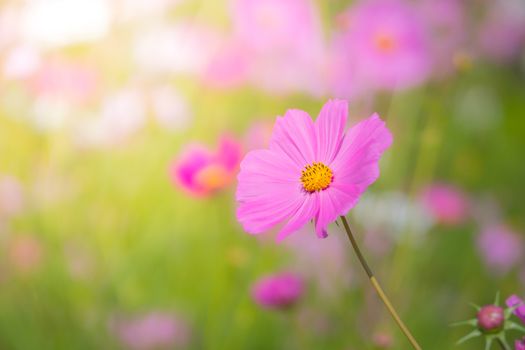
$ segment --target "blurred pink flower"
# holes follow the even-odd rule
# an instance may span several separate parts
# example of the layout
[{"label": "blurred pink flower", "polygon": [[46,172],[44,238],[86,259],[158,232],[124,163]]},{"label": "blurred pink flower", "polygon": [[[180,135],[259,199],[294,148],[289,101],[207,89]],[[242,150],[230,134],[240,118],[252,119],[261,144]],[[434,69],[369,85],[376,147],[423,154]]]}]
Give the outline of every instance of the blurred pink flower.
[{"label": "blurred pink flower", "polygon": [[169,313],[158,311],[160,312],[152,312],[139,316],[127,319],[121,319],[113,320],[110,324],[110,328],[124,345],[130,349],[139,350],[171,349],[176,348],[183,348],[187,347],[190,341],[191,332],[189,327],[183,320]]},{"label": "blurred pink flower", "polygon": [[517,339],[515,342],[515,350],[525,350],[525,337],[521,338],[523,339]]},{"label": "blurred pink flower", "polygon": [[193,145],[189,146],[174,160],[170,166],[169,171],[173,183],[179,186],[191,194],[197,196],[207,196],[212,194],[218,190],[222,189],[232,182],[237,171],[242,154],[242,146],[235,140],[228,136],[223,136],[216,151],[212,151],[201,145]]},{"label": "blurred pink flower", "polygon": [[23,210],[24,204],[24,194],[22,185],[19,180],[12,176],[4,175],[0,177],[0,218],[5,217],[10,217],[19,214]]},{"label": "blurred pink flower", "polygon": [[298,91],[305,92],[318,96],[322,93],[323,87],[319,82],[322,77],[323,51],[323,44],[320,21],[317,9],[310,0],[234,0],[232,8],[232,18],[236,38],[246,51],[250,80],[258,87],[272,94],[285,94]]},{"label": "blurred pink flower", "polygon": [[29,81],[30,88],[34,94],[41,97],[44,96],[51,98],[63,99],[75,103],[81,103],[91,98],[96,92],[99,82],[99,78],[98,73],[95,68],[87,65],[75,62],[57,61],[43,62]]},{"label": "blurred pink flower", "polygon": [[10,263],[17,272],[22,273],[29,273],[34,271],[41,263],[43,254],[43,249],[39,240],[34,237],[25,235],[16,236],[11,239],[8,245],[8,253],[7,253]]},{"label": "blurred pink flower", "polygon": [[342,32],[336,35],[333,58],[336,63],[337,73],[333,74],[335,79],[336,90],[344,90],[340,85],[348,81],[348,84],[357,85],[359,90],[380,89],[394,90],[408,88],[422,83],[429,75],[432,61],[430,53],[427,31],[416,11],[408,3],[401,0],[373,0],[358,2],[341,15],[343,25]]},{"label": "blurred pink flower", "polygon": [[525,323],[525,301],[520,298],[516,295],[511,295],[506,301],[506,305],[510,308],[514,307],[518,306],[517,307],[514,312],[515,315],[519,318],[520,318],[523,323]]},{"label": "blurred pink flower", "polygon": [[521,260],[523,252],[523,240],[521,236],[502,225],[498,226],[489,226],[483,229],[481,233],[477,238],[477,242],[478,248],[487,266],[494,272],[500,274],[504,274]]},{"label": "blurred pink flower", "polygon": [[469,202],[467,196],[458,188],[448,184],[442,184],[438,183],[430,186],[423,190],[421,197],[424,205],[437,222],[442,224],[451,226],[461,224],[466,220],[469,214]]},{"label": "blurred pink flower", "polygon": [[418,9],[421,16],[428,27],[431,37],[431,43],[430,48],[433,61],[434,76],[440,77],[444,73],[450,73],[454,67],[454,57],[459,50],[463,48],[467,37],[467,28],[468,24],[463,3],[459,0],[442,0],[438,1],[430,0],[423,0],[418,3]]},{"label": "blurred pink flower", "polygon": [[253,123],[247,132],[244,143],[247,150],[251,150],[264,148],[268,147],[270,140],[272,131],[273,123],[266,121],[258,121]]},{"label": "blurred pink flower", "polygon": [[203,79],[206,84],[213,87],[223,89],[230,88],[234,88],[239,86],[247,81],[249,73],[249,58],[245,48],[239,44],[231,40],[223,43],[211,57],[203,74]]},{"label": "blurred pink flower", "polygon": [[302,280],[300,277],[290,273],[281,273],[265,277],[264,277],[255,282],[252,288],[252,297],[258,304],[264,307],[274,309],[286,309],[294,305],[303,294],[304,292],[304,285]]},{"label": "blurred pink flower", "polygon": [[388,349],[392,348],[394,342],[393,341],[392,337],[389,333],[385,332],[375,332],[373,336],[372,340],[375,346],[381,349]]},{"label": "blurred pink flower", "polygon": [[382,154],[391,144],[392,136],[382,120],[375,114],[359,123],[345,132],[348,110],[347,102],[342,100],[330,100],[323,107],[315,123],[306,112],[299,110],[288,110],[284,117],[278,117],[271,138],[269,149],[255,150],[248,153],[241,164],[236,197],[238,202],[237,217],[247,232],[254,234],[265,232],[282,222],[287,221],[276,237],[278,241],[297,231],[313,219],[317,235],[322,238],[327,236],[327,226],[354,207],[362,194],[379,176],[379,160]]},{"label": "blurred pink flower", "polygon": [[486,12],[486,17],[479,32],[479,43],[481,52],[491,59],[498,63],[504,63],[518,57],[521,51],[525,46],[525,7],[523,3],[519,1],[503,0],[488,1]]}]

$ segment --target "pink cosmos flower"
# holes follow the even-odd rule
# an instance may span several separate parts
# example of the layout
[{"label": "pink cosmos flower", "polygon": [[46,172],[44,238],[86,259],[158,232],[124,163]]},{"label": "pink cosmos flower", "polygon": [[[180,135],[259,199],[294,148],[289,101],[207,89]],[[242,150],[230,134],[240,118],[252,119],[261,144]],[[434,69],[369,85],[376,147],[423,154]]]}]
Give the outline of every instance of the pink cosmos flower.
[{"label": "pink cosmos flower", "polygon": [[498,226],[490,226],[485,228],[477,238],[477,244],[481,254],[487,266],[496,273],[500,274],[504,274],[510,270],[513,266],[517,264],[522,257],[523,251],[523,240],[521,236],[502,225]]},{"label": "pink cosmos flower", "polygon": [[239,203],[237,216],[246,231],[253,234],[265,232],[274,226],[287,221],[276,236],[278,241],[298,230],[313,218],[318,237],[326,237],[326,226],[341,215],[345,215],[358,201],[360,196],[379,176],[378,162],[382,154],[391,145],[392,137],[384,122],[375,114],[351,128],[345,133],[344,129],[347,119],[347,102],[342,100],[330,100],[323,107],[315,124],[306,112],[299,110],[288,110],[284,117],[277,118],[268,149],[250,151],[241,163],[241,170],[238,176],[238,187],[236,197]]},{"label": "pink cosmos flower", "polygon": [[0,175],[0,218],[14,216],[22,212],[24,205],[24,193],[22,185],[17,178],[11,176],[5,175]]},{"label": "pink cosmos flower", "polygon": [[191,194],[197,196],[207,196],[227,186],[233,180],[239,164],[242,154],[242,147],[237,141],[230,137],[224,136],[220,142],[217,151],[214,152],[201,145],[195,145],[187,147],[182,153],[171,165],[169,170],[172,181],[179,186],[186,190]]},{"label": "pink cosmos flower", "polygon": [[435,184],[428,187],[423,191],[422,196],[423,203],[427,209],[437,222],[450,226],[457,225],[465,221],[469,213],[469,203],[465,194],[459,189],[451,185],[445,184]]},{"label": "pink cosmos flower", "polygon": [[262,306],[268,308],[281,309],[285,309],[291,306],[303,295],[304,287],[302,279],[295,275],[288,273],[281,273],[275,275],[264,277],[257,281],[252,288],[252,295],[255,301]]},{"label": "pink cosmos flower", "polygon": [[427,31],[416,11],[408,4],[400,0],[374,0],[359,2],[341,15],[344,20],[344,27],[337,44],[336,61],[347,63],[338,65],[341,70],[337,75],[338,79],[349,80],[367,89],[386,89],[391,90],[408,88],[417,85],[426,79],[430,71],[431,63]]},{"label": "pink cosmos flower", "polygon": [[522,320],[523,323],[525,323],[525,301],[520,298],[516,295],[513,295],[506,299],[506,304],[509,308],[517,306],[517,307],[514,312],[515,315]]},{"label": "pink cosmos flower", "polygon": [[172,315],[165,312],[153,312],[133,318],[127,319],[115,320],[110,323],[110,328],[116,335],[124,345],[130,349],[139,350],[168,349],[187,347],[190,340],[190,330],[188,325],[182,320]]},{"label": "pink cosmos flower", "polygon": [[521,338],[523,339],[519,339],[515,341],[515,350],[525,350],[525,337]]}]

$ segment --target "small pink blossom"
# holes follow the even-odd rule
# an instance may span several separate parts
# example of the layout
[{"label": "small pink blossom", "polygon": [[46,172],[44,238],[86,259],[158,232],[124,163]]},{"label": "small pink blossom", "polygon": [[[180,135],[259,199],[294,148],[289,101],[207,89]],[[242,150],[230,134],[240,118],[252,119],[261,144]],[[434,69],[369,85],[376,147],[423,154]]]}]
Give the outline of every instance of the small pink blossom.
[{"label": "small pink blossom", "polygon": [[190,331],[189,327],[183,320],[165,312],[152,312],[127,319],[121,319],[113,320],[110,324],[110,328],[124,345],[129,348],[135,350],[145,350],[164,349],[183,348],[187,347],[190,341]]},{"label": "small pink blossom", "polygon": [[368,90],[385,89],[389,90],[404,89],[420,84],[427,78],[430,72],[432,62],[427,31],[416,10],[408,3],[401,0],[373,0],[358,2],[341,15],[344,19],[342,31],[336,35],[335,58],[340,70],[335,77],[341,81],[347,81],[351,84],[358,86],[360,90]]},{"label": "small pink blossom", "polygon": [[232,182],[238,169],[240,159],[242,155],[242,147],[237,141],[230,137],[224,136],[220,141],[217,151],[212,151],[201,145],[192,145],[187,147],[172,163],[169,170],[171,178],[174,184],[178,185],[189,193],[196,196],[207,196],[212,194],[218,190],[222,189]]},{"label": "small pink blossom", "polygon": [[313,220],[318,237],[327,237],[327,226],[341,215],[345,214],[356,205],[361,195],[379,176],[379,160],[382,154],[391,144],[392,136],[382,120],[375,114],[359,123],[344,133],[348,114],[346,101],[332,100],[326,103],[315,123],[306,112],[299,110],[288,110],[283,118],[278,116],[268,149],[250,151],[241,163],[236,197],[238,202],[237,217],[246,231],[252,234],[262,233],[285,221],[276,238],[280,241]]},{"label": "small pink blossom", "polygon": [[244,46],[232,40],[229,42],[227,41],[221,45],[210,59],[203,73],[203,79],[206,84],[213,87],[223,89],[234,88],[239,86],[247,81],[250,67],[248,54]]},{"label": "small pink blossom", "polygon": [[506,304],[509,308],[516,307],[517,307],[514,312],[515,315],[522,320],[523,323],[525,323],[525,304],[524,300],[523,300],[516,295],[513,295],[506,299]]},{"label": "small pink blossom", "polygon": [[467,219],[469,212],[469,202],[466,195],[458,188],[447,184],[435,184],[428,187],[423,191],[422,196],[423,203],[437,222],[445,225],[454,226],[462,223]]},{"label": "small pink blossom", "polygon": [[277,309],[285,309],[290,307],[297,302],[304,292],[304,287],[302,279],[295,275],[288,273],[281,273],[275,275],[264,277],[257,281],[252,288],[252,295],[254,300],[263,307]]},{"label": "small pink blossom", "polygon": [[489,268],[494,272],[500,274],[504,274],[507,272],[519,262],[523,254],[523,240],[520,235],[514,232],[508,228],[502,225],[498,226],[489,226],[483,229],[477,239],[477,245],[482,257]]}]

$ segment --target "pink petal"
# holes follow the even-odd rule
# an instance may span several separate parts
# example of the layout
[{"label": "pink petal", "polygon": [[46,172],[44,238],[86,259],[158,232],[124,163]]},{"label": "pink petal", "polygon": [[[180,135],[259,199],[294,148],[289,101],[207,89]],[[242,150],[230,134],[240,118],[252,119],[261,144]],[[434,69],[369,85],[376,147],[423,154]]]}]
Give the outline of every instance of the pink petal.
[{"label": "pink petal", "polygon": [[264,232],[294,214],[304,202],[304,196],[299,185],[300,170],[293,166],[286,156],[269,150],[250,151],[240,165],[241,169],[238,177],[239,183],[236,195],[239,205],[236,215],[246,231],[253,234]]},{"label": "pink petal", "polygon": [[270,149],[276,151],[282,152],[288,156],[301,170],[305,165],[312,163],[316,157],[316,140],[314,124],[311,118],[306,112],[298,110],[288,110],[284,117],[278,117],[276,121],[270,143]]},{"label": "pink petal", "polygon": [[277,242],[281,241],[289,235],[299,230],[300,229],[317,215],[319,208],[318,196],[315,194],[308,194],[304,193],[304,201],[300,208],[296,211],[284,227],[280,231],[277,236]]},{"label": "pink petal", "polygon": [[328,164],[332,162],[336,155],[342,143],[344,130],[346,124],[348,112],[348,105],[346,101],[342,100],[329,100],[323,107],[315,123],[315,127],[317,136],[317,160]]},{"label": "pink petal", "polygon": [[315,224],[317,236],[324,239],[327,235],[327,226],[332,222],[336,221],[339,216],[344,215],[358,202],[360,192],[357,186],[346,184],[332,184],[327,190],[319,192],[319,213]]},{"label": "pink petal", "polygon": [[227,136],[223,136],[220,142],[219,147],[217,154],[217,159],[220,163],[224,165],[226,169],[233,171],[237,168],[241,159],[242,155],[242,148],[241,144],[231,137]]},{"label": "pink petal", "polygon": [[379,177],[379,167],[378,163],[382,154],[392,144],[392,135],[378,115],[375,114],[351,128],[345,137],[341,146],[340,150],[331,166],[334,172],[334,182],[350,184],[359,186],[361,191],[363,191]]},{"label": "pink petal", "polygon": [[186,190],[196,195],[202,195],[205,193],[205,189],[200,186],[195,180],[195,176],[198,172],[200,170],[211,163],[213,158],[210,152],[202,146],[194,145],[185,149],[179,159],[173,162],[170,166],[169,171],[172,181],[179,185]]}]

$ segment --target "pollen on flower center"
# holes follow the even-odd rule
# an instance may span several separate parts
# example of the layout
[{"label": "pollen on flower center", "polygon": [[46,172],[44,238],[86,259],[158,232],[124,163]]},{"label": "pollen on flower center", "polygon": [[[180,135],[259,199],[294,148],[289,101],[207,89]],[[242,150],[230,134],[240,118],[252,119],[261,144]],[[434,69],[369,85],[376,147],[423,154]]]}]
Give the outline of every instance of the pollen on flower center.
[{"label": "pollen on flower center", "polygon": [[331,169],[323,163],[319,162],[315,162],[308,165],[302,170],[300,180],[305,191],[310,192],[310,193],[323,190],[329,187],[332,182],[333,178],[333,173]]},{"label": "pollen on flower center", "polygon": [[374,41],[376,48],[380,51],[385,53],[389,53],[395,50],[397,46],[397,43],[394,37],[385,33],[380,33],[375,36]]}]

